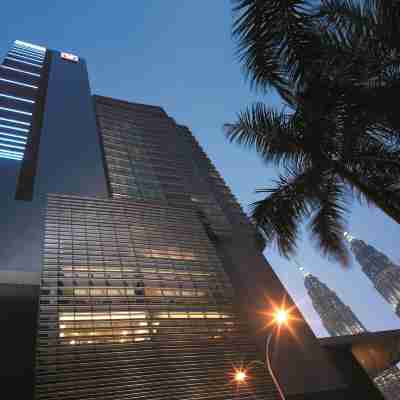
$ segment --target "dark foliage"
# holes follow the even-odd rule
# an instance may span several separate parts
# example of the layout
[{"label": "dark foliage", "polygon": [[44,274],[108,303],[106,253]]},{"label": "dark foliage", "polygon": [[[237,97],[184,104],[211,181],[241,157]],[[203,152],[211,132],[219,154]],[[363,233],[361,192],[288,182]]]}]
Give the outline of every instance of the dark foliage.
[{"label": "dark foliage", "polygon": [[277,241],[281,253],[288,256],[295,252],[301,224],[306,221],[312,237],[322,252],[346,265],[348,258],[342,235],[350,200],[354,197],[375,205],[400,224],[400,147],[400,114],[397,103],[400,93],[400,2],[377,0],[325,0],[320,3],[296,0],[234,0],[235,19],[233,34],[238,43],[238,53],[246,74],[253,86],[266,91],[276,89],[286,104],[285,111],[278,111],[262,104],[256,104],[239,114],[236,122],[225,126],[227,136],[232,141],[256,150],[265,161],[283,168],[284,172],[271,188],[260,190],[268,196],[253,205],[252,216],[267,239]]}]

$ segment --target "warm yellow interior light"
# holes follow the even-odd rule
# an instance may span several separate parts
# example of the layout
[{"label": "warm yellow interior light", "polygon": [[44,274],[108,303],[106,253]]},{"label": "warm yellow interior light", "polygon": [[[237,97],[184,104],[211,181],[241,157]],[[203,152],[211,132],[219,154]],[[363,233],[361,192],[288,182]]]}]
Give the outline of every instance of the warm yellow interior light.
[{"label": "warm yellow interior light", "polygon": [[96,312],[90,312],[64,313],[60,313],[59,320],[62,321],[78,321],[83,320],[81,321],[100,320],[114,320],[137,319],[146,319],[148,314],[141,312],[115,311],[110,313]]},{"label": "warm yellow interior light", "polygon": [[134,330],[134,334],[145,334],[149,333],[149,330],[147,329],[137,329],[139,330]]}]

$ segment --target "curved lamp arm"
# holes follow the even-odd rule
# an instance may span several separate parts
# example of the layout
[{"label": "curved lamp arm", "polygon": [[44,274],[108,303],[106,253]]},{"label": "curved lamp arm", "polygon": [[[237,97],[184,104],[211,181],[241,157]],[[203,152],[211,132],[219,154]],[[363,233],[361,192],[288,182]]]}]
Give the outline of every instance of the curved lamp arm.
[{"label": "curved lamp arm", "polygon": [[273,371],[271,364],[269,351],[270,349],[270,344],[274,331],[274,329],[272,329],[269,334],[266,341],[266,356],[265,354],[266,361],[265,365],[277,389],[280,396],[281,400],[286,400],[285,396],[281,387]]}]

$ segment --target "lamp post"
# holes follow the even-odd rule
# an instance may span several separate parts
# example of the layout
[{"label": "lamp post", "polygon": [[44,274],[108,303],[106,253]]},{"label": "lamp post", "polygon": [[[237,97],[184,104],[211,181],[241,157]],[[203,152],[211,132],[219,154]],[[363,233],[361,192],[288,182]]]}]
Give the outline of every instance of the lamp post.
[{"label": "lamp post", "polygon": [[[289,312],[284,309],[278,309],[273,316],[273,327],[269,333],[266,339],[265,346],[265,363],[263,363],[264,366],[268,371],[275,385],[280,396],[281,400],[286,400],[286,398],[281,387],[277,378],[272,368],[270,357],[270,344],[273,336],[276,329],[282,325],[287,323],[290,318]],[[242,368],[235,371],[234,378],[237,384],[241,384],[245,382],[247,378],[246,370]],[[257,363],[260,361],[253,361]]]},{"label": "lamp post", "polygon": [[271,340],[275,331],[275,329],[283,324],[287,323],[289,316],[288,311],[281,309],[274,314],[274,326],[271,330],[266,340],[265,351],[265,356],[266,360],[265,364],[268,371],[277,389],[280,396],[281,400],[286,400],[286,398],[271,365],[270,354],[270,346]]}]

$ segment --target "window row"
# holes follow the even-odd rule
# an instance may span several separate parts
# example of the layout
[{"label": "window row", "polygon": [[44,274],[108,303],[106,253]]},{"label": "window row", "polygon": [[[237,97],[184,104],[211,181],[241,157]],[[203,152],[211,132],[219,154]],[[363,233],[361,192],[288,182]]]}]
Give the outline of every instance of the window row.
[{"label": "window row", "polygon": [[192,225],[186,227],[169,224],[164,224],[160,230],[160,226],[149,227],[146,229],[141,229],[139,224],[130,226],[130,230],[113,229],[105,230],[99,227],[99,229],[88,229],[84,226],[73,229],[67,226],[63,225],[56,227],[46,229],[45,234],[45,239],[65,241],[80,238],[85,242],[85,238],[88,238],[87,243],[92,243],[99,238],[104,242],[105,239],[110,239],[110,245],[118,240],[126,242],[128,238],[133,238],[136,243],[147,243],[164,238],[163,242],[167,244],[169,240],[178,240],[182,244],[187,243],[188,246],[193,246],[196,242],[203,245],[206,241],[198,224],[197,231],[193,229],[194,220],[188,220]]},{"label": "window row", "polygon": [[63,296],[67,297],[76,296],[82,296],[86,297],[90,296],[99,297],[116,297],[135,296],[139,295],[143,296],[172,296],[179,297],[183,296],[200,297],[207,296],[207,292],[203,290],[189,289],[150,287],[144,287],[144,283],[143,286],[135,286],[138,288],[97,288],[67,288],[59,289],[58,291],[45,288],[41,288],[41,296],[56,296],[58,297]]},{"label": "window row", "polygon": [[46,264],[42,272],[43,277],[61,276],[70,277],[85,277],[102,276],[114,278],[140,276],[147,277],[159,277],[159,279],[205,279],[222,273],[217,270],[219,266],[215,265],[202,267],[186,268],[176,268],[173,266],[167,269],[163,266],[158,268],[124,267],[115,267],[115,265],[106,266],[100,265],[95,265],[82,267],[78,265],[65,267],[66,266],[52,265]]}]

